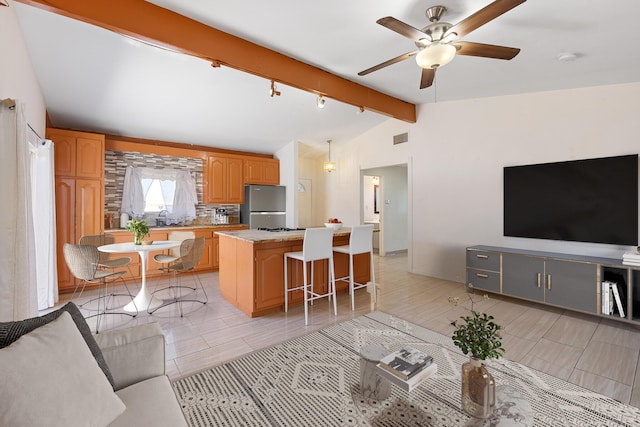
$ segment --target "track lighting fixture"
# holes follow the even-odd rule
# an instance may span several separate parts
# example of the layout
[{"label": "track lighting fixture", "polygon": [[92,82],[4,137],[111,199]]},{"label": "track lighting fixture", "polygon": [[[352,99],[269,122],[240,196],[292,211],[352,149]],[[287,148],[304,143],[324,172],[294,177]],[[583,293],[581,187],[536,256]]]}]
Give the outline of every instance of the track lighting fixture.
[{"label": "track lighting fixture", "polygon": [[360,115],[360,114],[364,113],[365,109],[363,106],[360,106],[358,109],[358,110],[356,114]]},{"label": "track lighting fixture", "polygon": [[325,105],[325,100],[323,96],[321,95],[319,95],[317,99],[317,106],[319,109],[323,109]]},{"label": "track lighting fixture", "polygon": [[277,90],[277,88],[274,80],[271,80],[270,95],[272,97],[281,95],[281,92]]}]

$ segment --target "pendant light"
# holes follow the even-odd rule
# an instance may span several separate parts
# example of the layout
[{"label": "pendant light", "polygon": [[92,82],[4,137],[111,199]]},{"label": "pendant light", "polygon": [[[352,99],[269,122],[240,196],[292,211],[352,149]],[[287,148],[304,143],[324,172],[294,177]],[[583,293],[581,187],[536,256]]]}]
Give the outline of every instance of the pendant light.
[{"label": "pendant light", "polygon": [[323,165],[323,168],[324,172],[332,172],[336,170],[336,163],[331,161],[331,144],[332,140],[327,140],[327,141],[329,145],[329,161],[325,161]]}]

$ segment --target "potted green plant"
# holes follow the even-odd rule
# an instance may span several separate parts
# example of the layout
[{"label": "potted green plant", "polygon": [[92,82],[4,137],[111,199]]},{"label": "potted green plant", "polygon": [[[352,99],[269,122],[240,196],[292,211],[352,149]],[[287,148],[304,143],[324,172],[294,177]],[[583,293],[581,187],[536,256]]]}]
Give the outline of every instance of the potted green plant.
[{"label": "potted green plant", "polygon": [[144,237],[149,236],[149,229],[147,224],[145,220],[141,220],[134,218],[127,224],[126,229],[134,234],[134,243],[137,245],[142,245]]},{"label": "potted green plant", "polygon": [[[450,323],[455,329],[452,337],[454,344],[466,355],[470,356],[470,360],[462,365],[461,386],[461,397],[462,409],[470,415],[479,418],[487,418],[492,414],[495,403],[495,383],[493,378],[483,362],[488,359],[501,357],[504,353],[500,333],[502,326],[494,322],[494,317],[485,313],[478,312],[473,309],[473,299],[469,296],[472,303],[471,314],[467,316],[462,316],[457,320]],[[458,298],[449,298],[454,305],[458,305]]]}]

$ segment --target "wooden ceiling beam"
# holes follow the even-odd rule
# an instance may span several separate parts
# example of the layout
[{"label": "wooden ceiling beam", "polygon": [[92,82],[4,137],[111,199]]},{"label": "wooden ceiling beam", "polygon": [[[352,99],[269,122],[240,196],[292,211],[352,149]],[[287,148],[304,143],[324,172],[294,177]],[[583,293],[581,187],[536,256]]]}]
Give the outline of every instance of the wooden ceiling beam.
[{"label": "wooden ceiling beam", "polygon": [[345,103],[411,123],[416,123],[416,106],[412,104],[364,86],[266,48],[198,22],[143,0],[15,0],[20,2],[111,30],[115,32],[159,47],[209,60],[214,64],[226,66]]}]

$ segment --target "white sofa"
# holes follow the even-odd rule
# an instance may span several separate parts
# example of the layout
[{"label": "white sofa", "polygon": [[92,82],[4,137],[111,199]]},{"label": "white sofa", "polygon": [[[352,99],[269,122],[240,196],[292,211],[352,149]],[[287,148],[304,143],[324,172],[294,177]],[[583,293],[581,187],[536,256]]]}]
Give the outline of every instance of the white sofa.
[{"label": "white sofa", "polygon": [[161,327],[155,322],[120,330],[115,330],[93,335],[81,313],[72,302],[61,308],[44,316],[13,322],[0,322],[0,425],[15,427],[124,426],[187,427],[186,421],[165,370],[165,339]]},{"label": "white sofa", "polygon": [[126,329],[103,332],[94,336],[112,373],[115,384],[115,392],[127,408],[110,426],[131,426],[178,427],[187,425],[171,385],[165,371],[165,338],[162,330],[158,323],[150,323]]}]

